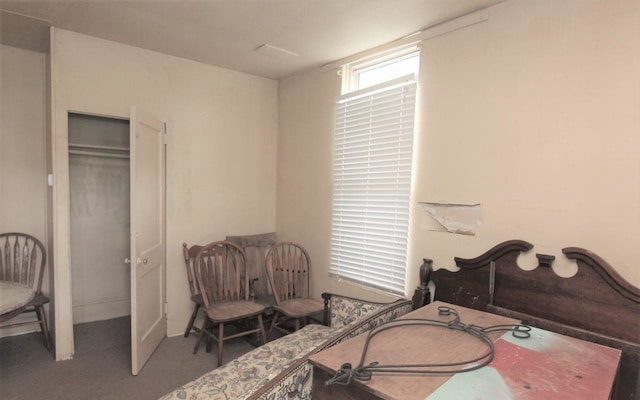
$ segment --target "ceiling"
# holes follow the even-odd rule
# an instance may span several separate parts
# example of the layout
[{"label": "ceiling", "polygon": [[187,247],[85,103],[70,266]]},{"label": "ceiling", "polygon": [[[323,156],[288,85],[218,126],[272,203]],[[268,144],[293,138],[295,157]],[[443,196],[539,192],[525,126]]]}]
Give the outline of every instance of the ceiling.
[{"label": "ceiling", "polygon": [[[200,0],[129,0],[125,1],[105,0],[53,0],[0,0],[2,12],[1,35],[2,43],[41,51],[48,49],[48,26],[52,26],[226,68],[274,79],[280,79],[384,44],[424,29],[500,2],[505,0]],[[260,51],[255,50],[266,44]]]}]

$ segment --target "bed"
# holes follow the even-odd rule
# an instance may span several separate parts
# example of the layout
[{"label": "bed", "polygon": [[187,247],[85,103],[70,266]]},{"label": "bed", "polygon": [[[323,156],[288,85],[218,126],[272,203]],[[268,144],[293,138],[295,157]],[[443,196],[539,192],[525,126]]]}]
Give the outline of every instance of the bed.
[{"label": "bed", "polygon": [[560,277],[552,270],[553,256],[537,253],[538,265],[535,269],[528,271],[521,269],[517,263],[519,255],[533,250],[533,245],[523,240],[510,240],[497,245],[478,257],[468,259],[456,257],[455,262],[460,269],[454,272],[442,268],[435,270],[431,260],[426,259],[420,269],[421,282],[414,296],[414,308],[436,300],[502,315],[518,319],[529,325],[620,349],[623,353],[612,395],[613,400],[640,400],[640,289],[626,281],[603,259],[590,251],[576,247],[563,248],[564,255],[578,264],[577,274],[567,278]]}]

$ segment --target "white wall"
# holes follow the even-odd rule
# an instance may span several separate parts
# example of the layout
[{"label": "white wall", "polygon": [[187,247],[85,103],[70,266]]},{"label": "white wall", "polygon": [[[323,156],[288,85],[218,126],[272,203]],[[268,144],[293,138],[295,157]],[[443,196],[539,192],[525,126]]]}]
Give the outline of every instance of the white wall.
[{"label": "white wall", "polygon": [[182,241],[192,244],[222,239],[227,235],[250,234],[275,230],[276,145],[277,139],[277,82],[66,31],[54,29],[52,40],[52,64],[54,159],[56,182],[54,202],[55,235],[57,240],[55,266],[59,310],[70,310],[57,315],[57,360],[72,357],[69,251],[69,209],[67,135],[67,115],[69,111],[115,117],[128,118],[131,105],[168,120],[170,125],[167,149],[167,257],[168,335],[183,333],[192,310],[184,264],[181,254]]},{"label": "white wall", "polygon": [[[45,153],[45,68],[46,54],[0,45],[0,232],[18,231],[33,235],[47,246],[45,212],[46,206]],[[38,324],[17,328],[13,328],[0,331],[2,335],[38,330]],[[42,291],[48,295],[48,274],[45,274]],[[12,323],[33,319],[33,315],[14,319]]]},{"label": "white wall", "polygon": [[[640,51],[640,2],[633,0],[509,1],[490,8],[488,21],[424,41],[421,65],[418,132],[407,294],[418,284],[418,268],[423,257],[433,258],[436,267],[454,268],[453,256],[476,257],[496,244],[509,239],[523,239],[535,245],[534,250],[520,261],[524,268],[536,266],[535,252],[555,255],[559,274],[570,275],[573,268],[560,250],[571,245],[590,249],[611,263],[625,279],[640,287],[640,245]],[[307,246],[315,264],[314,294],[327,290],[359,294],[367,293],[328,277],[331,203],[331,169],[334,98],[339,92],[339,78],[334,71],[314,71],[281,81],[279,110],[278,205],[278,233],[288,239],[299,239]],[[435,231],[431,219],[417,205],[418,201],[482,204],[482,223],[474,237]]]}]

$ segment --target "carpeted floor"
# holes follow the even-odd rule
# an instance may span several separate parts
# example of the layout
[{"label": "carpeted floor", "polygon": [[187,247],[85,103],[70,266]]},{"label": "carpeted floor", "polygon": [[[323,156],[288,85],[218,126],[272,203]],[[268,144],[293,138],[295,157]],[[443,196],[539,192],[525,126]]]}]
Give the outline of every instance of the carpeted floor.
[{"label": "carpeted floor", "polygon": [[[191,354],[197,338],[194,334],[187,338],[181,336],[165,338],[138,376],[131,376],[130,345],[130,319],[126,317],[74,326],[75,346],[74,360],[56,362],[52,353],[46,351],[40,334],[36,333],[0,339],[0,400],[30,400],[35,399],[58,400],[114,400],[118,399],[153,400],[216,367],[216,352],[206,353],[203,344],[196,355]],[[224,361],[227,362],[253,349],[252,345],[241,337],[224,343]]]}]

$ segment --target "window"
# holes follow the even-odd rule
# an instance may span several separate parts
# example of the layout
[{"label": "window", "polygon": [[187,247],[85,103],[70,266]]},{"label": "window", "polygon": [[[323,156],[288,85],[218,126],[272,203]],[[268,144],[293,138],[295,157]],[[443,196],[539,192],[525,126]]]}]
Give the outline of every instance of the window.
[{"label": "window", "polygon": [[343,93],[351,92],[363,89],[407,75],[413,74],[418,75],[420,51],[416,45],[411,45],[406,47],[394,50],[383,55],[367,59],[351,64],[346,65],[342,70],[343,80]]},{"label": "window", "polygon": [[330,275],[404,295],[407,254],[416,90],[416,76],[418,68],[419,54],[415,48],[410,52],[384,57],[375,62],[346,66],[343,70],[343,79],[350,80],[342,87],[356,89],[337,98],[334,145],[332,225]]}]

